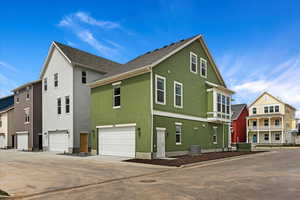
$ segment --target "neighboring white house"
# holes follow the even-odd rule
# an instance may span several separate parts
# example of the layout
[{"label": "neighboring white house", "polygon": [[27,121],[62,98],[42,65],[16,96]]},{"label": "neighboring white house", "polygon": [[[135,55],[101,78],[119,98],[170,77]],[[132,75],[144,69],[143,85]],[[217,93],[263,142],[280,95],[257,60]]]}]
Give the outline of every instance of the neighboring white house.
[{"label": "neighboring white house", "polygon": [[54,41],[51,46],[40,76],[43,83],[43,90],[42,94],[43,104],[43,149],[48,151],[67,152],[71,153],[76,152],[88,152],[88,135],[90,132],[90,88],[85,84],[99,79],[110,70],[117,68],[121,65],[114,62],[88,53],[62,44]]}]

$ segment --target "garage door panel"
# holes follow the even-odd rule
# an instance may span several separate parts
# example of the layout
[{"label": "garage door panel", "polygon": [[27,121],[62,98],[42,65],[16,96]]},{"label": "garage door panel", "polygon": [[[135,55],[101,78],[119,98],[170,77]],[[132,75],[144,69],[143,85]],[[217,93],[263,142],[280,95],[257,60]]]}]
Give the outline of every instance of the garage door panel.
[{"label": "garage door panel", "polygon": [[49,133],[49,151],[62,152],[67,152],[68,150],[68,134],[65,132],[52,132],[54,133]]},{"label": "garage door panel", "polygon": [[28,150],[28,134],[18,134],[17,137],[17,149],[20,150]]},{"label": "garage door panel", "polygon": [[99,153],[102,155],[113,155],[118,156],[135,157],[135,127],[123,127],[121,128],[107,128],[99,129]]}]

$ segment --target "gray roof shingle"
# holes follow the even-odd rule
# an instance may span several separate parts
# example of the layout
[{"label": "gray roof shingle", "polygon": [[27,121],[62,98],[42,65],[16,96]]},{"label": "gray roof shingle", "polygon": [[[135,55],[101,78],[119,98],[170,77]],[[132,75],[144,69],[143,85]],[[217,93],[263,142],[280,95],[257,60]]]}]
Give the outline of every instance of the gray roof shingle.
[{"label": "gray roof shingle", "polygon": [[236,120],[237,119],[244,108],[245,107],[247,107],[247,104],[234,104],[236,105],[231,105],[232,116],[232,120]]},{"label": "gray roof shingle", "polygon": [[107,73],[113,69],[118,68],[120,68],[122,65],[116,62],[97,56],[81,50],[68,46],[58,42],[54,41],[54,42],[66,56],[70,59],[73,64],[82,66],[83,67],[100,72],[105,73]]}]

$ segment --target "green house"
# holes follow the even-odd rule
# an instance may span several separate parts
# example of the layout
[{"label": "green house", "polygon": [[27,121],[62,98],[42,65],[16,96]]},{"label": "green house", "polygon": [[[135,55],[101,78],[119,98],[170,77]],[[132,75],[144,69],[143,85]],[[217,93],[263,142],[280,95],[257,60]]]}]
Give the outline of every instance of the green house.
[{"label": "green house", "polygon": [[90,84],[91,90],[91,122],[92,132],[90,140],[93,153],[103,155],[114,155],[149,159],[188,154],[191,145],[200,145],[202,152],[221,151],[227,149],[229,142],[229,126],[231,113],[230,102],[233,91],[228,89],[201,35],[196,36],[173,43],[146,53],[122,65],[117,69],[106,74],[101,79]]}]

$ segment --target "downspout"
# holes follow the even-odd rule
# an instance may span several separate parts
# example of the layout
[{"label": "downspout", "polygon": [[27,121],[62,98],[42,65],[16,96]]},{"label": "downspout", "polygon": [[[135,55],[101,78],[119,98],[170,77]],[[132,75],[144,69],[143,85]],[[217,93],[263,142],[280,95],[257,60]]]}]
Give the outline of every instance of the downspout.
[{"label": "downspout", "polygon": [[151,67],[150,76],[150,107],[151,123],[151,128],[150,132],[151,136],[151,158],[153,158],[153,153],[154,155],[153,148],[153,72]]}]

